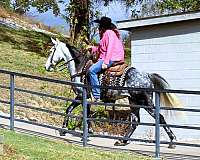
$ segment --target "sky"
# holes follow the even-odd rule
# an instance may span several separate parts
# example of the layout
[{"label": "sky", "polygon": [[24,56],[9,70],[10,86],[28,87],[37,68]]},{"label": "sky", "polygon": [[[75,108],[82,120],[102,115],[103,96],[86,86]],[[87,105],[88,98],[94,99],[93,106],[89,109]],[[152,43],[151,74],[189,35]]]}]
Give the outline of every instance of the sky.
[{"label": "sky", "polygon": [[[65,21],[65,20],[60,17],[55,17],[52,12],[53,11],[50,11],[40,14],[34,9],[31,9],[28,15],[32,16],[33,18],[42,22],[46,25],[49,26],[53,27],[60,28],[60,30],[62,30],[64,29],[65,31],[69,29],[68,25]],[[130,10],[127,14],[126,9],[126,8],[122,6],[121,5],[119,2],[113,2],[107,7],[100,7],[101,12],[102,10],[103,16],[107,16],[111,18],[114,24],[117,21],[123,20],[130,19]],[[64,6],[60,6],[62,11],[64,8]]]}]

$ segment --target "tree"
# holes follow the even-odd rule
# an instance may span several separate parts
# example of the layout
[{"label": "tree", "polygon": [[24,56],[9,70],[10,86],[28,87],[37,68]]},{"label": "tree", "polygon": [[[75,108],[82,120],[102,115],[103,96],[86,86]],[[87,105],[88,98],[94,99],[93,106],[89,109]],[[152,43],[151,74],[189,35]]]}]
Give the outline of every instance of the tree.
[{"label": "tree", "polygon": [[15,0],[14,4],[13,5],[14,11],[19,14],[22,15],[24,14],[30,9],[31,1],[27,0]]},{"label": "tree", "polygon": [[[70,25],[70,33],[71,41],[72,43],[77,45],[78,46],[83,45],[84,48],[85,42],[84,44],[84,40],[87,44],[91,38],[91,33],[93,33],[93,28],[90,26],[92,26],[90,22],[101,15],[101,12],[94,7],[96,3],[102,3],[102,0],[71,0],[69,4],[67,5],[66,10],[67,15],[64,15],[65,18]],[[104,4],[104,5],[108,5],[108,2],[110,1],[104,0],[103,0]]]},{"label": "tree", "polygon": [[71,0],[67,7],[66,8],[67,15],[65,17],[68,22],[69,22],[70,26],[70,32],[71,42],[74,43],[78,43],[78,41],[80,41],[84,39],[88,39],[89,37],[89,26],[90,12],[91,4],[90,0]]}]

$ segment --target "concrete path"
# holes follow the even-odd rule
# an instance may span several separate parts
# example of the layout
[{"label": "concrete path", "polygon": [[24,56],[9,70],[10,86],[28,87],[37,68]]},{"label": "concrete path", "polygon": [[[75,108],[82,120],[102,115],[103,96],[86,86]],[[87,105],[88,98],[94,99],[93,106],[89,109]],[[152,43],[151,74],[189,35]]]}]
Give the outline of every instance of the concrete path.
[{"label": "concrete path", "polygon": [[[120,150],[129,151],[137,153],[154,157],[155,155],[155,145],[150,143],[131,142],[131,143],[126,146],[116,146],[112,145],[114,144],[116,140],[104,138],[90,137],[88,143],[88,147],[95,147],[107,150],[113,149],[114,150]],[[52,139],[56,139],[75,144],[82,145],[82,141],[81,140],[82,138],[80,133],[75,134],[71,134],[67,133],[66,136],[60,136],[58,131],[54,129],[47,128],[35,125],[25,123],[21,122],[15,122],[15,130],[19,132],[22,132]],[[168,145],[161,145],[160,150],[160,156],[165,159],[170,160],[200,160],[200,148],[196,147],[177,146],[176,149],[167,149]],[[9,124],[9,120],[8,119],[0,118],[0,128],[8,128]],[[199,144],[200,144],[200,140],[198,141],[190,141],[186,143]]]}]

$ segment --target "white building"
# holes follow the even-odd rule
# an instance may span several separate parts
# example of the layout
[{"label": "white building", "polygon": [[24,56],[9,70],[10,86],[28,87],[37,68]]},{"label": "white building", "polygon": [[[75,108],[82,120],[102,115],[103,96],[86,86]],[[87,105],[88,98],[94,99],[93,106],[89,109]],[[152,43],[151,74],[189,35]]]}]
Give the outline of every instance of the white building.
[{"label": "white building", "polygon": [[[146,18],[134,20],[130,20],[118,21],[117,24],[118,28],[122,30],[127,30],[131,32],[131,64],[139,70],[151,73],[155,72],[159,74],[167,80],[171,87],[171,89],[194,90],[200,91],[200,12],[189,12],[191,13],[180,14],[176,14],[164,16]],[[200,109],[200,95],[177,95],[182,99],[185,108],[193,108]],[[167,121],[171,124],[180,124],[196,126],[200,126],[200,113],[193,113],[189,112],[191,113],[187,113],[187,119],[181,122],[175,123],[169,119]],[[179,129],[182,137],[185,138],[189,137],[192,138],[196,138],[200,135],[200,131],[190,130],[184,131]]]}]

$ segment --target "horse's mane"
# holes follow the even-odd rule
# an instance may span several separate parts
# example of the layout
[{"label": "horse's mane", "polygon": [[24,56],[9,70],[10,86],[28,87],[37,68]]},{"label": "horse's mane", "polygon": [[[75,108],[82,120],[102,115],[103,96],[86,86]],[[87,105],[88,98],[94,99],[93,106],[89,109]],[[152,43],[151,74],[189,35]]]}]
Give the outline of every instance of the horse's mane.
[{"label": "horse's mane", "polygon": [[75,47],[67,43],[66,44],[66,48],[67,46],[71,54],[72,58],[74,58],[75,65],[77,72],[81,71],[82,69],[85,65],[85,64],[88,60],[87,56],[81,51]]}]

